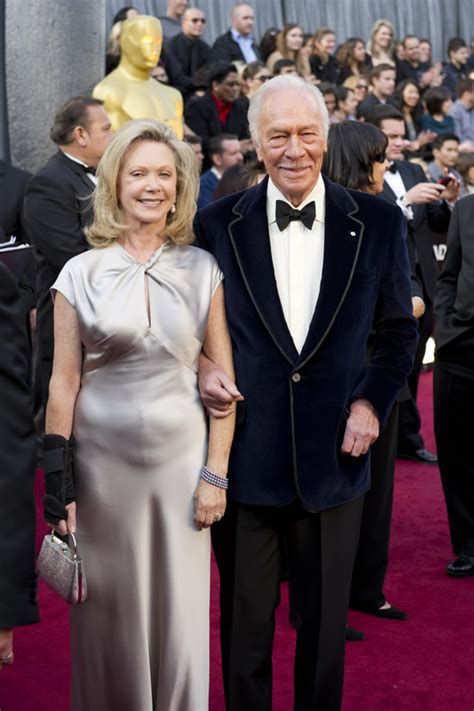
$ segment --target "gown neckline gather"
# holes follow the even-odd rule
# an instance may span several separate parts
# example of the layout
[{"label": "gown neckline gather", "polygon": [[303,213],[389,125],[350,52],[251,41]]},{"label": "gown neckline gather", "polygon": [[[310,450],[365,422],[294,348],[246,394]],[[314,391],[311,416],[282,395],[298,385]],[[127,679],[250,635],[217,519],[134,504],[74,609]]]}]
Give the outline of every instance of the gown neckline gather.
[{"label": "gown neckline gather", "polygon": [[117,241],[115,242],[113,246],[117,247],[118,251],[132,264],[147,269],[151,268],[159,259],[164,249],[170,245],[170,241],[168,239],[154,251],[146,261],[142,262],[136,260],[130,252]]}]

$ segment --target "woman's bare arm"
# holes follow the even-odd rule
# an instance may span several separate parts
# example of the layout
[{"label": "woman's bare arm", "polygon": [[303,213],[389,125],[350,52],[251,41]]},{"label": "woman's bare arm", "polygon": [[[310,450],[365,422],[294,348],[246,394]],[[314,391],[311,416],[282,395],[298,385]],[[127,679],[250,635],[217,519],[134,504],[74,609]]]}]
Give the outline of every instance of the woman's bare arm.
[{"label": "woman's bare arm", "polygon": [[[223,284],[221,284],[214,295],[211,304],[207,331],[204,346],[204,352],[209,359],[234,379],[234,373],[231,341],[228,330],[225,312]],[[207,467],[213,473],[222,477],[227,476],[228,463],[235,427],[235,407],[233,403],[231,414],[224,418],[210,417],[210,423]],[[215,521],[215,517],[224,515],[226,501],[225,490],[200,480],[195,495],[195,519],[198,527],[207,527]]]},{"label": "woman's bare arm", "polygon": [[[80,387],[82,364],[82,348],[78,321],[76,313],[74,308],[61,293],[57,292],[54,307],[54,350],[53,371],[49,386],[49,395],[46,413],[45,435],[60,435],[68,441],[72,433],[75,404]],[[74,501],[66,506],[67,514],[67,523],[63,518],[53,526],[62,535],[76,530],[76,505]]]}]

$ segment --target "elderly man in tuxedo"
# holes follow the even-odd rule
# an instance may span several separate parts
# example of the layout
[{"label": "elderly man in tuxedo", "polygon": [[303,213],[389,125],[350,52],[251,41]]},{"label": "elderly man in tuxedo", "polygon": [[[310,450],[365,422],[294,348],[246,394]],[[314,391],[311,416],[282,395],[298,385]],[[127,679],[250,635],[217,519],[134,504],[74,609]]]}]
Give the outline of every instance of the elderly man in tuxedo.
[{"label": "elderly man in tuxedo", "polygon": [[[238,388],[244,398],[237,405],[237,426],[229,470],[229,511],[216,526],[213,539],[222,579],[222,647],[227,708],[231,711],[270,711],[272,703],[271,659],[276,607],[279,602],[279,541],[282,533],[288,538],[289,573],[299,614],[295,662],[295,710],[340,710],[343,684],[345,628],[350,585],[364,495],[370,486],[368,447],[374,442],[411,367],[417,339],[416,325],[411,313],[411,288],[403,217],[399,209],[370,195],[341,188],[325,179],[320,172],[328,129],[328,115],[320,92],[297,77],[277,77],[257,92],[250,102],[249,124],[258,155],[265,163],[269,178],[250,190],[230,196],[198,212],[195,224],[197,242],[216,256],[225,275],[226,308],[233,345]],[[201,369],[201,391],[208,408],[232,407],[233,400],[241,397],[224,375],[203,358]],[[368,360],[367,340],[374,330],[374,348]]]},{"label": "elderly man in tuxedo", "polygon": [[53,348],[53,313],[50,289],[65,263],[72,257],[86,250],[88,246],[82,230],[93,219],[89,199],[95,187],[95,169],[111,137],[111,126],[109,118],[100,101],[89,97],[74,97],[66,102],[57,112],[49,135],[59,149],[30,181],[24,202],[25,219],[29,235],[37,253],[38,261],[37,284],[37,320],[41,386],[43,404],[46,403],[52,366]]}]

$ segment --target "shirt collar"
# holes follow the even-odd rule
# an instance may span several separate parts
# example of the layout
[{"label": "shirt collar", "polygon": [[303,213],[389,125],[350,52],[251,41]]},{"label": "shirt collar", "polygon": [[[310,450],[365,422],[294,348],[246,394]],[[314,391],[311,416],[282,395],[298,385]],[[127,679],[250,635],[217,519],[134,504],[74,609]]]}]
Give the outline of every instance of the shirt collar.
[{"label": "shirt collar", "polygon": [[80,159],[77,158],[64,151],[63,150],[63,154],[72,161],[87,168],[88,166],[85,162]]},{"label": "shirt collar", "polygon": [[252,34],[247,35],[245,36],[236,31],[235,29],[231,28],[231,33],[234,40],[238,42],[241,41],[246,41],[252,43],[253,43],[254,38]]},{"label": "shirt collar", "polygon": [[[325,185],[321,173],[318,180],[312,190],[301,204],[295,207],[300,210],[308,204],[314,200],[316,208],[316,223],[324,224],[325,220]],[[269,225],[276,222],[276,202],[279,200],[289,203],[287,199],[269,178],[267,188],[267,212]]]}]

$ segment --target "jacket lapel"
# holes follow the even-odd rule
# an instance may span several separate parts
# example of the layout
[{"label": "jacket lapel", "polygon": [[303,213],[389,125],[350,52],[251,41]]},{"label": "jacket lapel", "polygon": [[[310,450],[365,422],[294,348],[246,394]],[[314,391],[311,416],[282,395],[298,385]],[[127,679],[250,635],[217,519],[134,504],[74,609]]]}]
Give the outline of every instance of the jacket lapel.
[{"label": "jacket lapel", "polygon": [[298,353],[286,323],[278,293],[271,253],[266,206],[266,194],[267,180],[264,180],[261,184],[245,193],[233,208],[235,218],[228,226],[230,238],[243,279],[251,299],[263,323],[279,350],[292,365],[298,359]]},{"label": "jacket lapel", "polygon": [[357,204],[346,190],[325,180],[326,190],[326,206],[323,269],[319,295],[307,337],[298,360],[296,367],[300,367],[310,359],[323,343],[333,324],[350,286],[362,242],[364,225],[356,216],[359,208]]}]

